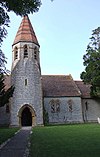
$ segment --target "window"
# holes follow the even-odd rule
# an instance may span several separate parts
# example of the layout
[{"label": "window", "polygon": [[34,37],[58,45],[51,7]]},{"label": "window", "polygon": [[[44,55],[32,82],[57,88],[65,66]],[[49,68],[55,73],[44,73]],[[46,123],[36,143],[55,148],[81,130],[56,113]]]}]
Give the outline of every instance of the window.
[{"label": "window", "polygon": [[56,112],[60,112],[60,101],[58,99],[55,101],[56,105]]},{"label": "window", "polygon": [[25,86],[27,86],[27,79],[25,79]]},{"label": "window", "polygon": [[55,105],[53,104],[51,104],[51,112],[54,113],[55,113]]},{"label": "window", "polygon": [[60,112],[60,103],[59,99],[57,99],[55,100],[53,99],[49,102],[51,106],[51,113],[56,113]]},{"label": "window", "polygon": [[34,50],[34,59],[38,60],[37,59],[37,47],[35,47]]},{"label": "window", "polygon": [[72,107],[73,101],[71,100],[72,99],[68,100],[68,106],[69,112],[72,112],[73,110],[73,105]]},{"label": "window", "polygon": [[28,49],[26,44],[24,47],[24,58],[28,58]]},{"label": "window", "polygon": [[14,52],[14,60],[18,59],[18,49],[19,48],[15,47]]},{"label": "window", "polygon": [[85,105],[86,110],[88,110],[88,102],[86,100]]},{"label": "window", "polygon": [[54,113],[55,113],[55,101],[53,99],[49,102],[51,106],[51,112]]},{"label": "window", "polygon": [[10,113],[9,104],[6,104],[6,113]]}]

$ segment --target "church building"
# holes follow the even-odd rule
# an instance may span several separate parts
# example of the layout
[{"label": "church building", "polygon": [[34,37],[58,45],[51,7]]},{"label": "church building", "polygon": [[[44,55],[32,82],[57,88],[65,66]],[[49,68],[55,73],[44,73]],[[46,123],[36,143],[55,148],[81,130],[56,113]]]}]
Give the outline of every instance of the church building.
[{"label": "church building", "polygon": [[39,50],[40,46],[28,16],[26,14],[23,18],[17,33],[14,40],[12,47],[12,62],[11,75],[5,77],[5,81],[6,89],[13,85],[15,88],[13,96],[10,100],[9,104],[7,104],[3,107],[0,108],[0,125],[19,126],[44,126],[44,119],[46,119],[49,124],[57,124],[76,123],[93,122],[97,122],[98,117],[100,117],[100,100],[96,100],[90,97],[90,85],[86,85],[81,81],[74,81],[71,75],[41,75],[40,56],[40,52]]}]

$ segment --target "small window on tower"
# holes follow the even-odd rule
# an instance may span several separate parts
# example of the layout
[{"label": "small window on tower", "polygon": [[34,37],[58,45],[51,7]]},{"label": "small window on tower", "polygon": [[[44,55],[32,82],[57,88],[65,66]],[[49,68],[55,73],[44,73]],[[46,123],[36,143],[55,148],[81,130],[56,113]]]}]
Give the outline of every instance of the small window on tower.
[{"label": "small window on tower", "polygon": [[18,59],[18,49],[19,48],[15,47],[14,54],[14,60]]},{"label": "small window on tower", "polygon": [[37,59],[37,48],[35,46],[34,51],[34,59]]},{"label": "small window on tower", "polygon": [[24,47],[24,58],[28,58],[28,49],[26,44]]},{"label": "small window on tower", "polygon": [[27,79],[25,79],[25,86],[27,86]]}]

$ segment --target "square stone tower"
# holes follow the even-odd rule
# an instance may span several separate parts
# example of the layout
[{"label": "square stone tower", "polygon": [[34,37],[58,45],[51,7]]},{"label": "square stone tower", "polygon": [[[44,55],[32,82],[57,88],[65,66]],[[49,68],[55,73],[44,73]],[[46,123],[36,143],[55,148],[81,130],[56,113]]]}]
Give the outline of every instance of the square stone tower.
[{"label": "square stone tower", "polygon": [[11,76],[11,80],[12,86],[13,84],[15,88],[12,100],[11,101],[11,110],[10,125],[13,126],[26,126],[43,125],[43,111],[42,94],[41,75],[40,63],[39,52],[39,47],[40,47],[36,36],[30,21],[27,15],[26,14],[23,18],[15,38],[14,42],[12,46],[12,65]]}]

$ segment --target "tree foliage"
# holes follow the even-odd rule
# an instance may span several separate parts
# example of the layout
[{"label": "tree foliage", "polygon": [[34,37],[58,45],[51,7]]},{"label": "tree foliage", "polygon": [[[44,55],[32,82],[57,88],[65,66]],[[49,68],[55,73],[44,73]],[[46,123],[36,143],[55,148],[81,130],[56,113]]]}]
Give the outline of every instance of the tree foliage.
[{"label": "tree foliage", "polygon": [[9,103],[9,98],[12,97],[14,91],[14,87],[12,86],[6,90],[5,88],[5,84],[4,83],[5,77],[3,73],[1,74],[0,75],[0,107],[4,106],[5,104]]},{"label": "tree foliage", "polygon": [[100,27],[99,27],[91,32],[94,32],[92,33],[92,37],[89,39],[91,40],[87,47],[86,53],[87,52],[83,57],[84,62],[83,63],[86,68],[84,69],[86,70],[81,73],[81,79],[86,83],[92,84],[91,85],[91,95],[96,97],[100,97]]}]

